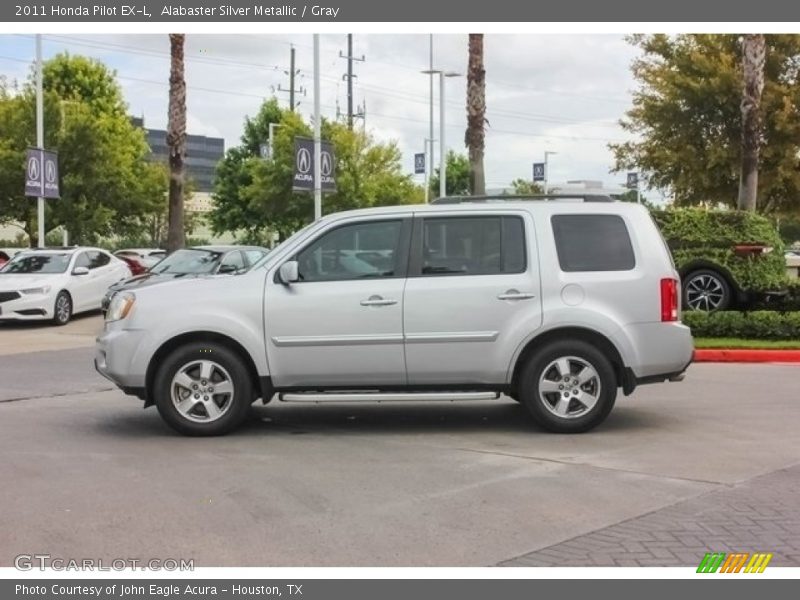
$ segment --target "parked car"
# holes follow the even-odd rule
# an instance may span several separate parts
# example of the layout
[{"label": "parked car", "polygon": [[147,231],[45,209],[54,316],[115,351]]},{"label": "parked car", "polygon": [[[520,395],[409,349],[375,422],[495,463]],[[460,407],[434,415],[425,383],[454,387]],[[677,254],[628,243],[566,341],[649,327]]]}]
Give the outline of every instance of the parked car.
[{"label": "parked car", "polygon": [[175,278],[207,276],[217,274],[239,274],[244,272],[261,259],[270,251],[265,248],[255,246],[215,245],[213,246],[199,246],[181,249],[173,253],[159,262],[147,272],[118,283],[109,288],[102,302],[102,310],[106,311],[113,296],[119,291],[138,289]]},{"label": "parked car", "polygon": [[19,249],[0,249],[0,268],[4,265],[10,260],[12,256],[19,252]]},{"label": "parked car", "polygon": [[73,314],[98,309],[109,286],[130,276],[130,270],[126,264],[102,249],[85,247],[30,249],[15,255],[0,271],[0,320],[43,320],[50,319],[57,325],[65,325]]},{"label": "parked car", "polygon": [[147,273],[148,269],[141,260],[137,257],[132,256],[123,254],[121,255],[115,254],[115,256],[126,263],[131,271],[133,276],[141,275]]},{"label": "parked car", "polygon": [[325,216],[292,236],[249,271],[237,277],[176,278],[160,285],[117,292],[108,310],[104,332],[97,338],[96,369],[126,392],[154,405],[169,425],[187,435],[215,435],[229,432],[242,422],[252,401],[313,402],[490,399],[506,394],[522,403],[544,428],[558,432],[583,432],[601,424],[613,407],[619,387],[627,396],[640,384],[680,380],[694,355],[690,330],[680,322],[679,279],[667,249],[645,207],[613,201],[512,201],[499,197],[482,201],[449,197],[431,204],[367,209]]},{"label": "parked car", "polygon": [[114,255],[121,259],[129,258],[137,261],[143,265],[147,269],[151,268],[161,260],[166,257],[166,250],[154,248],[134,248],[130,249],[122,249],[114,252]]},{"label": "parked car", "polygon": [[726,310],[736,306],[746,306],[755,302],[770,301],[785,295],[787,282],[782,240],[772,223],[764,217],[750,212],[729,210],[673,209],[664,211],[654,211],[653,216],[669,246],[682,281],[683,305],[688,309],[708,311]]}]

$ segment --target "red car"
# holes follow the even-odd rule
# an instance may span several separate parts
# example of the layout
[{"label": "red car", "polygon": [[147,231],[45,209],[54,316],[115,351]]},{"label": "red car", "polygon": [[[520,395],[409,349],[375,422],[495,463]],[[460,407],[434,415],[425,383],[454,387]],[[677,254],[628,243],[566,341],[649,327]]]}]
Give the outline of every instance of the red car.
[{"label": "red car", "polygon": [[147,267],[138,260],[130,256],[117,254],[116,257],[122,260],[129,266],[132,276],[142,275],[148,271]]},{"label": "red car", "polygon": [[4,265],[10,260],[11,256],[6,252],[2,250],[0,250],[0,268]]}]

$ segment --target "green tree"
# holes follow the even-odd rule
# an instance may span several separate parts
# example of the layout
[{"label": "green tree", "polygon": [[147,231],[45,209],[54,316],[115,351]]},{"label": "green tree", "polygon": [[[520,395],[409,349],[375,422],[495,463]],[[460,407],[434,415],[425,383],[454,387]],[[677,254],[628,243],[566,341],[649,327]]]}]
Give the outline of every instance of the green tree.
[{"label": "green tree", "polygon": [[[276,99],[265,101],[255,118],[246,118],[241,144],[229,150],[218,167],[214,195],[215,206],[210,216],[212,227],[217,234],[227,231],[237,232],[239,239],[263,243],[274,232],[282,239],[313,220],[313,194],[293,191],[294,161],[294,140],[296,136],[311,137],[311,129],[299,114],[279,108]],[[364,132],[348,130],[346,124],[322,121],[322,137],[332,142],[335,151],[337,192],[324,194],[323,213],[363,207],[422,202],[423,190],[414,184],[410,176],[402,172],[401,155],[396,143],[378,144]],[[269,122],[281,125],[275,130],[272,159],[259,158],[259,145],[267,141]]]},{"label": "green tree", "polygon": [[[121,93],[112,73],[101,63],[83,57],[60,54],[43,64],[45,147],[58,151],[61,177],[61,199],[46,201],[46,226],[48,232],[62,226],[66,227],[74,243],[95,243],[101,238],[137,234],[145,228],[148,212],[156,209],[164,194],[156,193],[157,179],[152,173],[153,166],[146,161],[148,150],[143,131],[133,127],[126,112]],[[35,201],[23,195],[26,147],[35,145],[35,95],[33,83],[29,81],[17,94],[0,87],[0,221],[21,223],[33,245],[37,242]]]},{"label": "green tree", "polygon": [[[615,171],[638,168],[649,187],[669,190],[677,206],[718,204],[736,207],[742,159],[742,51],[740,37],[733,35],[706,35],[684,34],[675,36],[659,35],[633,35],[628,40],[641,50],[642,55],[633,62],[632,70],[640,88],[633,94],[633,106],[621,122],[625,130],[635,135],[637,140],[610,146],[615,156]],[[767,47],[760,115],[763,120],[758,187],[759,210],[766,212],[784,212],[800,206],[800,170],[798,162],[800,147],[800,87],[798,76],[800,61],[800,35],[765,35]]]},{"label": "green tree", "polygon": [[[470,161],[466,155],[456,153],[451,150],[447,152],[446,165],[446,192],[448,196],[455,195],[471,195],[470,176]],[[438,197],[440,187],[439,168],[436,168],[431,176],[429,184],[432,198]]]},{"label": "green tree", "polygon": [[543,194],[543,186],[537,182],[534,182],[520,178],[516,178],[511,184],[512,193],[519,195],[534,195]]}]

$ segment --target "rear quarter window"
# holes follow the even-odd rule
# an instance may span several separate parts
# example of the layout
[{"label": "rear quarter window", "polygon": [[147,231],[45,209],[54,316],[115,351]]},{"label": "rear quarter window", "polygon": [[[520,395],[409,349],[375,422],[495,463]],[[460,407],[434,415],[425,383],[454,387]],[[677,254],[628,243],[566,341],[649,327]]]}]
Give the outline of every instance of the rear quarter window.
[{"label": "rear quarter window", "polygon": [[632,270],[635,266],[635,257],[627,227],[623,219],[618,215],[599,215],[584,214],[580,215],[553,215],[551,220],[560,267],[563,272],[610,271],[623,271]]}]

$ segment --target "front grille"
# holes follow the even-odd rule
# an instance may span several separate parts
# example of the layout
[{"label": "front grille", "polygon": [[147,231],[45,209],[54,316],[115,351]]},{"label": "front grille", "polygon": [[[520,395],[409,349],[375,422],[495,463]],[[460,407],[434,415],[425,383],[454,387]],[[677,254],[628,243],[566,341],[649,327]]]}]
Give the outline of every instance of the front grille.
[{"label": "front grille", "polygon": [[11,292],[0,292],[0,303],[9,301],[14,300],[20,298],[19,292],[13,291]]}]

